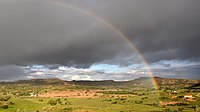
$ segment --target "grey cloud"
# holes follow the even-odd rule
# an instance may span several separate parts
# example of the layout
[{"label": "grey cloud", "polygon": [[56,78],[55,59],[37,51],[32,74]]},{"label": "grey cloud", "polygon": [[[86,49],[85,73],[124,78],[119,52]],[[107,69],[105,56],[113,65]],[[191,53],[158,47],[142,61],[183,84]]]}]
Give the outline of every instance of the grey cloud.
[{"label": "grey cloud", "polygon": [[[117,58],[128,56],[133,53],[130,47],[114,32],[104,24],[96,19],[85,14],[70,8],[52,4],[47,1],[33,0],[26,1],[21,0],[17,1],[12,0],[0,2],[0,49],[0,64],[21,64],[25,65],[30,64],[61,64],[78,67],[87,67],[92,64],[102,62],[121,63]],[[196,0],[169,0],[165,1],[157,0],[95,0],[62,0],[57,2],[70,4],[84,9],[96,14],[111,23],[127,35],[130,40],[137,46],[145,57],[150,63],[162,60],[179,59],[185,60],[194,59],[199,59],[200,55],[199,49],[200,47],[199,41],[200,17],[200,1]],[[107,61],[112,59],[116,59],[114,61]]]},{"label": "grey cloud", "polygon": [[0,81],[8,81],[17,80],[24,79],[26,76],[27,75],[25,71],[22,67],[14,65],[10,65],[8,66],[0,66]]},{"label": "grey cloud", "polygon": [[200,79],[199,75],[200,69],[200,65],[191,65],[193,66],[181,67],[174,68],[162,69],[154,69],[152,70],[155,76],[161,77],[176,78],[185,79],[183,78],[188,79],[195,79],[199,80]]},{"label": "grey cloud", "polygon": [[199,49],[200,47],[199,40],[200,42],[200,31],[199,33],[200,25],[200,1],[196,0],[175,0],[177,1],[171,0],[126,0],[111,0],[106,2],[104,1],[101,2],[102,6],[100,5],[96,5],[96,1],[87,0],[83,2],[79,2],[77,0],[74,2],[67,1],[74,4],[94,12],[111,22],[125,33],[140,50],[145,57],[150,63],[155,62],[160,60],[175,59],[180,59],[184,60],[193,59],[199,59],[200,55]]},{"label": "grey cloud", "polygon": [[87,67],[92,64],[98,62],[102,61],[106,59],[110,59],[116,56],[121,53],[131,51],[126,42],[119,37],[116,32],[115,32],[103,23],[95,18],[76,10],[49,3],[46,1],[21,1],[23,0],[15,1],[10,1],[1,1],[0,4],[0,46],[0,64],[16,64],[20,65],[35,64],[55,64],[74,65],[78,67]]}]

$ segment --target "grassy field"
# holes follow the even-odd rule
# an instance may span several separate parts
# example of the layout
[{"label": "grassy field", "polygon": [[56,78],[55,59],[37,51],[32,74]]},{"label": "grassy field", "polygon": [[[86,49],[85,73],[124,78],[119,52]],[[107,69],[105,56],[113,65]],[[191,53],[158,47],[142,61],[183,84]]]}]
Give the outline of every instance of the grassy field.
[{"label": "grassy field", "polygon": [[[57,100],[58,98],[11,98],[9,101],[9,102],[13,102],[15,104],[8,107],[10,108],[6,109],[0,109],[1,112],[13,112],[17,111],[22,112],[31,112],[44,111],[51,112],[49,111],[56,112],[54,111],[63,112],[77,111],[96,112],[103,112],[101,111],[108,112],[132,112],[136,111],[140,112],[155,111],[159,111],[163,110],[159,107],[152,106],[146,105],[149,104],[152,102],[156,102],[156,98],[154,97],[149,98],[150,102],[148,101],[147,101],[142,104],[136,104],[135,101],[139,101],[144,96],[134,96],[136,97],[120,98],[73,98],[59,98],[61,100],[62,104],[58,104],[51,106],[53,105],[48,104],[48,101],[51,100]],[[68,102],[68,104],[65,104],[65,102]],[[66,109],[71,109],[69,110],[64,110]]]},{"label": "grassy field", "polygon": [[[0,112],[196,112],[200,112],[200,103],[199,88],[195,88],[193,89],[182,86],[176,85],[162,85],[158,91],[153,88],[149,87],[135,86],[77,86],[55,85],[46,85],[14,84],[0,84]],[[193,99],[185,99],[184,96],[186,94],[191,94],[193,97]]]}]

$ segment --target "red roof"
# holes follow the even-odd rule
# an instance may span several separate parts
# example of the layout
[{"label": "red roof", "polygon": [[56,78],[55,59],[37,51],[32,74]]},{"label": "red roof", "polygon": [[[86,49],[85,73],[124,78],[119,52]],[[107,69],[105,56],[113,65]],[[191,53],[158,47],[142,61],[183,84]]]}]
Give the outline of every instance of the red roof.
[{"label": "red roof", "polygon": [[184,96],[193,96],[191,94],[187,94]]}]

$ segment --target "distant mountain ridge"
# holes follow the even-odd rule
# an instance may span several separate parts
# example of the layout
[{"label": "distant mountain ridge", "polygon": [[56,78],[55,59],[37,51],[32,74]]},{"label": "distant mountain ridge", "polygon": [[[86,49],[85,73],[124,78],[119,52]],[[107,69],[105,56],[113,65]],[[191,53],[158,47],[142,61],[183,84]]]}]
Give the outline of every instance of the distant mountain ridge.
[{"label": "distant mountain ridge", "polygon": [[[67,81],[56,78],[46,79],[36,79],[24,80],[20,80],[12,82],[1,82],[0,84],[22,84],[39,85],[71,85],[88,86],[133,86],[131,85],[140,86],[154,86],[152,82],[152,77],[141,77],[136,79],[128,81],[121,81],[107,80],[95,81],[79,80]],[[165,78],[159,77],[154,77],[154,79],[158,85],[196,85],[200,83],[200,80],[182,79]]]},{"label": "distant mountain ridge", "polygon": [[23,84],[38,85],[67,85],[68,84],[67,81],[62,80],[58,78],[50,78],[48,79],[36,79],[24,80],[20,80],[12,82],[2,82],[0,83],[9,84]]}]

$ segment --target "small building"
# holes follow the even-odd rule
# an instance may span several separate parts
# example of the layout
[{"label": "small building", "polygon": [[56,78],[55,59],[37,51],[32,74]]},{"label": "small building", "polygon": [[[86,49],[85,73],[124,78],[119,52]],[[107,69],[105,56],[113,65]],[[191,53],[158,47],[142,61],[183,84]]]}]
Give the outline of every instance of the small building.
[{"label": "small building", "polygon": [[192,99],[193,97],[191,94],[187,94],[183,97],[186,99]]},{"label": "small building", "polygon": [[188,94],[184,96],[185,99],[189,101],[195,101],[196,98],[191,95],[192,94]]},{"label": "small building", "polygon": [[30,93],[30,97],[37,97],[37,94],[34,93]]},{"label": "small building", "polygon": [[177,98],[177,96],[172,96],[172,98]]},{"label": "small building", "polygon": [[177,94],[177,91],[174,90],[171,94]]}]

